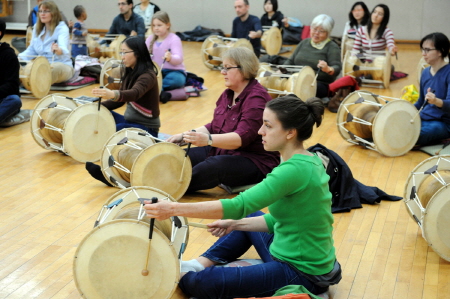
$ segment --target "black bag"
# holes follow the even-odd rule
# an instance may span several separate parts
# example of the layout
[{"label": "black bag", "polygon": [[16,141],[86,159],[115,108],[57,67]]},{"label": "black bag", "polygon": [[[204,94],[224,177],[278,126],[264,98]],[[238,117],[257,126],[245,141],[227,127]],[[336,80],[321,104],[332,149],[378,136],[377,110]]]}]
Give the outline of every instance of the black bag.
[{"label": "black bag", "polygon": [[302,39],[301,39],[303,27],[296,27],[291,26],[287,27],[284,27],[282,36],[283,38],[283,44],[291,45],[295,45],[299,43]]},{"label": "black bag", "polygon": [[99,65],[89,65],[82,68],[81,68],[80,72],[80,76],[85,76],[92,77],[96,78],[96,83],[99,83],[100,81],[100,76],[102,67]]}]

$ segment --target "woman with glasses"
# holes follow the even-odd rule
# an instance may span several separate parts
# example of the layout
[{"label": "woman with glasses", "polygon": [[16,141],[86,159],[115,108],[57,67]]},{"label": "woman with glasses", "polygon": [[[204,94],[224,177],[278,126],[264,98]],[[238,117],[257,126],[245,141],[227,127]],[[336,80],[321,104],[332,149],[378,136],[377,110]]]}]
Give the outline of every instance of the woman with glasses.
[{"label": "woman with glasses", "polygon": [[278,154],[274,152],[266,152],[263,147],[261,136],[258,135],[258,130],[262,124],[262,117],[265,104],[272,99],[263,86],[261,86],[255,78],[259,67],[259,62],[253,51],[242,47],[228,49],[222,56],[223,62],[222,74],[227,88],[218,99],[211,122],[194,130],[188,131],[174,135],[167,140],[173,143],[190,143],[196,146],[190,149],[188,153],[193,167],[192,172],[192,177],[188,191],[193,191],[213,188],[221,184],[232,187],[255,184],[261,181],[279,162]]},{"label": "woman with glasses", "polygon": [[450,42],[447,36],[442,33],[435,32],[427,35],[421,40],[420,45],[425,62],[431,66],[423,70],[421,76],[419,100],[414,104],[419,111],[423,107],[420,113],[421,123],[421,130],[417,144],[422,145],[433,144],[437,144],[443,139],[450,138],[450,75],[449,56]]},{"label": "woman with glasses", "polygon": [[387,26],[389,21],[390,13],[388,6],[383,4],[379,4],[372,9],[371,15],[366,26],[359,28],[356,34],[355,41],[353,47],[353,52],[363,53],[367,53],[371,51],[384,51],[387,47],[392,56],[397,53],[397,49],[392,31]]},{"label": "woman with glasses", "polygon": [[[219,298],[223,299],[265,297],[272,296],[277,290],[288,285],[301,286],[314,294],[320,294],[326,297],[329,286],[338,283],[341,278],[341,268],[336,259],[332,233],[333,227],[333,217],[331,213],[331,195],[328,185],[329,178],[319,157],[305,149],[304,143],[312,134],[314,125],[320,126],[323,117],[324,109],[321,99],[313,98],[303,101],[294,95],[288,95],[268,101],[262,115],[262,124],[257,132],[261,135],[263,148],[269,152],[279,152],[284,162],[272,170],[263,181],[233,198],[193,203],[184,203],[161,200],[154,204],[146,203],[144,207],[148,217],[160,220],[176,215],[181,216],[214,219],[224,219],[208,224],[208,230],[212,235],[220,238],[198,258],[181,262],[181,276],[179,286],[187,296],[200,299],[209,298]],[[251,246],[255,248],[263,263],[239,267],[216,267],[239,259]],[[268,214],[259,211],[268,206]],[[237,65],[228,60],[229,67]]]},{"label": "woman with glasses", "polygon": [[[112,90],[105,88],[96,88],[92,90],[92,94],[103,99],[102,104],[112,112],[116,125],[116,131],[126,128],[139,128],[149,132],[152,136],[157,137],[160,125],[159,90],[157,80],[157,69],[148,53],[144,38],[139,36],[134,36],[126,39],[122,42],[120,55],[121,55],[124,68],[122,69],[120,90]],[[100,166],[90,162],[86,162],[86,168],[92,177],[110,186],[112,185],[105,179]],[[124,116],[112,110],[121,107],[126,104],[126,108]]]},{"label": "woman with glasses", "polygon": [[19,59],[27,61],[34,59],[37,56],[43,56],[48,59],[51,64],[52,79],[51,84],[68,81],[74,75],[74,71],[69,48],[69,29],[62,19],[57,5],[52,1],[45,1],[40,3],[38,13],[39,17],[33,29],[32,39],[28,48],[23,52],[18,55]]},{"label": "woman with glasses", "polygon": [[328,84],[333,83],[341,70],[341,51],[338,45],[330,39],[331,32],[334,26],[334,21],[329,15],[322,14],[315,17],[311,24],[310,38],[302,40],[297,46],[293,53],[284,64],[289,65],[309,66],[314,69],[315,72],[318,72],[317,81],[317,89],[316,96],[322,98],[327,97],[329,92]]}]

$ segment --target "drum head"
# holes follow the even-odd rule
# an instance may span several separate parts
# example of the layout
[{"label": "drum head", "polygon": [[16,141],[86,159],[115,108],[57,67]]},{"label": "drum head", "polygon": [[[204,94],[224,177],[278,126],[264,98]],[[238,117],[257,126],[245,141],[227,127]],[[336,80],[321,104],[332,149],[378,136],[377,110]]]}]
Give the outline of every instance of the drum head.
[{"label": "drum head", "polygon": [[[137,157],[131,172],[131,186],[150,186],[168,193],[176,200],[179,200],[185,193],[189,185],[192,175],[192,166],[189,157],[185,157],[185,151],[178,146],[172,143],[165,142],[163,143],[158,143],[147,148]],[[183,173],[181,173],[183,168]]]},{"label": "drum head", "polygon": [[121,54],[120,56],[121,48],[121,44],[126,38],[126,36],[122,34],[118,36],[117,36],[115,40],[110,44],[110,48],[113,47],[112,49],[113,51],[113,57],[117,59],[121,59]]},{"label": "drum head", "polygon": [[313,84],[315,78],[315,74],[313,69],[309,66],[305,66],[297,73],[292,75],[297,78],[294,80],[292,92],[304,101],[312,97],[316,97],[317,83]]},{"label": "drum head", "polygon": [[213,57],[215,57],[219,58],[221,53],[221,49],[218,47],[223,46],[225,46],[225,44],[221,38],[217,35],[211,35],[206,38],[202,45],[201,50],[201,54],[202,60],[207,67],[211,69],[212,69],[221,65],[222,63],[222,59],[218,60]]},{"label": "drum head", "polygon": [[372,130],[373,138],[377,151],[386,156],[394,157],[402,155],[411,150],[418,140],[421,125],[420,118],[416,118],[412,124],[411,121],[417,113],[417,110],[414,105],[407,101],[403,100],[393,100],[382,107],[375,117]]},{"label": "drum head", "polygon": [[[73,269],[74,281],[81,295],[85,298],[106,298],[110,299],[117,298],[151,298],[155,299],[170,298],[177,287],[180,274],[180,265],[175,252],[168,240],[158,229],[154,228],[151,243],[149,239],[149,224],[132,220],[114,220],[101,225],[94,229],[83,239],[78,247],[74,257]],[[148,258],[148,276],[142,276],[142,272],[146,267],[146,259]],[[150,243],[150,251],[148,255],[148,247]]]},{"label": "drum head", "polygon": [[95,41],[91,34],[87,34],[86,37],[86,42],[88,49],[88,56],[96,58],[101,58],[100,45],[96,40]]},{"label": "drum head", "polygon": [[[69,110],[69,111],[74,110],[78,107],[78,104],[74,101],[66,97],[66,95],[62,94],[55,93],[47,96],[41,99],[36,105],[31,116],[30,123],[31,129],[31,133],[36,143],[45,149],[56,150],[50,146],[48,141],[44,139],[41,133],[40,128],[41,122],[44,121],[41,116],[45,110],[50,109],[56,109],[63,108]],[[56,147],[61,147],[63,143],[59,143],[54,145],[58,146]],[[57,105],[56,108],[47,108],[54,105]]]},{"label": "drum head", "polygon": [[113,90],[119,90],[121,85],[121,69],[123,66],[122,61],[117,59],[111,58],[106,60],[101,70],[100,79],[100,86],[103,86]]},{"label": "drum head", "polygon": [[384,63],[383,72],[383,82],[384,88],[388,88],[390,83],[391,73],[391,55],[389,51],[386,51]]},{"label": "drum head", "polygon": [[[119,142],[126,138],[134,143],[135,142],[143,143],[147,146],[151,146],[155,143],[154,139],[145,131],[141,129],[135,128],[126,128],[114,133],[106,142],[103,148],[101,155],[101,168],[104,176],[112,185],[116,186],[115,180],[121,185],[125,187],[131,187],[130,181],[123,179],[115,168],[109,165],[110,161],[110,157],[113,155],[114,160],[118,158],[114,156],[114,152],[117,152],[116,148],[127,146],[125,145],[118,145]],[[131,172],[131,168],[127,170]]]},{"label": "drum head", "polygon": [[358,90],[360,91],[355,91],[349,94],[342,102],[339,107],[337,114],[337,127],[340,134],[346,141],[350,142],[351,138],[350,133],[343,127],[347,122],[347,106],[353,105],[357,101],[362,99],[365,101],[369,101],[378,104],[378,100],[370,92],[366,91]]},{"label": "drum head", "polygon": [[[118,206],[110,210],[110,213],[104,215],[107,217],[101,217],[100,224],[117,219],[131,219],[137,220],[141,203],[138,199],[142,198],[150,200],[155,197],[161,200],[168,200],[174,202],[176,201],[171,195],[155,188],[142,186],[134,186],[119,191],[112,195],[104,204],[104,207],[119,200],[122,200]],[[173,245],[176,253],[179,253],[183,242],[187,245],[188,241],[189,231],[187,225],[187,218],[181,216],[177,216],[183,226],[177,231]],[[172,227],[172,219],[167,219],[165,220],[155,220],[155,226],[171,241]],[[145,217],[141,220],[148,223],[151,219]]]},{"label": "drum head", "polygon": [[98,103],[88,103],[80,106],[69,115],[65,123],[63,137],[65,150],[71,157],[80,162],[93,162],[100,159],[103,147],[105,143],[111,135],[113,135],[116,129],[115,121],[110,111],[102,105],[100,105],[100,110],[98,110]]},{"label": "drum head", "polygon": [[[49,93],[52,81],[51,69],[50,64],[46,57],[40,56],[32,60],[25,68],[31,68],[25,71],[25,73],[28,77],[23,83],[26,88],[30,90],[33,95],[37,98],[45,97]],[[28,84],[25,83],[27,80]]]},{"label": "drum head", "polygon": [[271,27],[270,29],[265,31],[261,39],[261,43],[265,50],[268,55],[276,55],[279,53],[282,46],[282,38],[280,29],[276,27]]},{"label": "drum head", "polygon": [[248,40],[244,38],[239,38],[241,39],[238,39],[234,42],[232,43],[232,47],[236,48],[239,47],[244,47],[249,49],[253,52],[254,50],[252,45],[249,40]]},{"label": "drum head", "polygon": [[157,70],[157,74],[158,90],[158,94],[160,94],[162,89],[162,72],[159,65],[155,62],[153,62]]}]

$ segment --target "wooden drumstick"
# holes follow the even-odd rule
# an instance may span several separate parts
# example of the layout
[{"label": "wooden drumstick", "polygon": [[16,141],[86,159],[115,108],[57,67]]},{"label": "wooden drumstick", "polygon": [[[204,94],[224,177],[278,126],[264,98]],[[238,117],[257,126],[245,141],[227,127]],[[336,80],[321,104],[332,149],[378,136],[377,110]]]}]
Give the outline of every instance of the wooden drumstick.
[{"label": "wooden drumstick", "polygon": [[[100,114],[101,103],[102,97],[99,97],[98,102],[98,112],[95,130],[94,129],[94,134],[98,134],[98,129]],[[98,88],[102,89],[105,87],[101,86]]]},{"label": "wooden drumstick", "polygon": [[[188,143],[188,147],[186,151],[182,166],[181,172],[180,175],[179,182],[180,184],[183,180],[183,176],[185,164],[185,162],[187,158],[191,145],[191,143]],[[191,132],[195,132],[195,130],[191,130]]]},{"label": "wooden drumstick", "polygon": [[[142,271],[141,274],[144,276],[148,276],[149,273],[148,268],[149,257],[151,245],[152,238],[154,226],[155,218],[151,218],[149,232],[149,240],[147,252],[146,263],[145,267]],[[158,199],[159,198],[154,197],[151,199],[152,203],[152,204],[157,203]]]},{"label": "wooden drumstick", "polygon": [[200,228],[207,229],[209,228],[206,224],[198,223],[189,222],[188,225],[191,226]]},{"label": "wooden drumstick", "polygon": [[[414,123],[414,120],[420,113],[423,109],[428,103],[428,102],[425,98],[424,102],[419,110],[410,121],[411,124]],[[435,90],[431,90],[432,93],[435,93]]]},{"label": "wooden drumstick", "polygon": [[[164,58],[163,62],[162,62],[160,70],[161,69],[162,71],[165,61],[166,63],[166,58]],[[170,48],[166,51],[171,52],[171,49]]]},{"label": "wooden drumstick", "polygon": [[[51,52],[53,52],[52,61],[52,63],[53,65],[55,53],[56,51],[55,50]],[[53,42],[57,44],[57,40],[53,40],[55,41]]]},{"label": "wooden drumstick", "polygon": [[312,86],[314,86],[317,80],[318,75],[322,68],[320,67],[319,67],[316,75],[311,85]]}]

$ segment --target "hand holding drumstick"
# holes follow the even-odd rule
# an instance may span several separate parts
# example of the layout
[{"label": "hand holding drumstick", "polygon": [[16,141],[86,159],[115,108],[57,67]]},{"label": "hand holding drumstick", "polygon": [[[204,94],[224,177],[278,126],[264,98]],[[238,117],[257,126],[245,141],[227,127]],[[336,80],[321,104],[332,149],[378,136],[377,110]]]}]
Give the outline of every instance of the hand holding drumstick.
[{"label": "hand holding drumstick", "polygon": [[98,97],[100,97],[106,99],[111,99],[115,97],[115,95],[114,91],[107,88],[95,88],[92,90],[92,94]]}]

